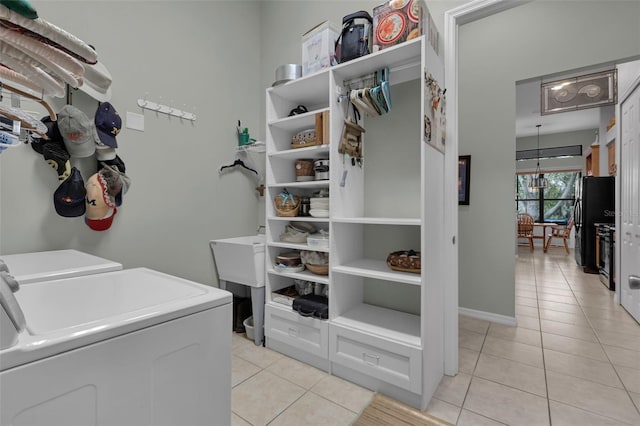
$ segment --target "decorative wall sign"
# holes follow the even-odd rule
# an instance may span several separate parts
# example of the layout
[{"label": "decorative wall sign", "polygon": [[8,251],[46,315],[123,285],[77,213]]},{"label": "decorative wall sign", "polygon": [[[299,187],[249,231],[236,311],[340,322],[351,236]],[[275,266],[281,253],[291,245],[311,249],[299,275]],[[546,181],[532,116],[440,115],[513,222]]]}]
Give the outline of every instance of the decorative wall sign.
[{"label": "decorative wall sign", "polygon": [[445,113],[446,107],[446,100],[445,95],[446,89],[442,90],[437,82],[425,68],[424,77],[424,100],[425,104],[423,107],[424,111],[423,126],[424,131],[423,140],[444,154],[445,150],[446,128],[446,117]]},{"label": "decorative wall sign", "polygon": [[458,189],[459,205],[469,205],[469,197],[470,175],[470,167],[471,155],[465,155],[463,156],[459,156],[459,161],[458,168],[459,172],[458,181]]},{"label": "decorative wall sign", "polygon": [[549,82],[541,83],[541,115],[546,115],[550,114],[611,105],[617,104],[617,69],[612,69],[607,71],[579,76],[571,78]]}]

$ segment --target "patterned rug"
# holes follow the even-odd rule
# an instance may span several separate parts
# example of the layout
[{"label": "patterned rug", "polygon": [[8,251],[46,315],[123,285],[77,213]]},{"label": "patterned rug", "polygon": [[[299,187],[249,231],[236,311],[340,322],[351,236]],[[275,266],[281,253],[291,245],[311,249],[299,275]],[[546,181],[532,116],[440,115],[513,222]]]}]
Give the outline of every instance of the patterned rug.
[{"label": "patterned rug", "polygon": [[375,394],[371,402],[363,411],[357,420],[351,426],[454,426],[449,423],[431,415],[399,402],[395,400],[380,394]]}]

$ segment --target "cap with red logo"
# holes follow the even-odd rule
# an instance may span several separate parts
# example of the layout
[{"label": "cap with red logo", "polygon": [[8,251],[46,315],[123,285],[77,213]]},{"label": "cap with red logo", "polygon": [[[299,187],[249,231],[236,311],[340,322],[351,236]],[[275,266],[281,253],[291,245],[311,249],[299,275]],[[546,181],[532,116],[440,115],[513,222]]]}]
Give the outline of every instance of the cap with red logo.
[{"label": "cap with red logo", "polygon": [[65,105],[57,115],[58,128],[65,144],[65,146],[71,157],[77,157],[81,158],[88,157],[94,154],[96,145],[100,140],[95,127],[94,121],[89,119],[84,112],[70,105]]},{"label": "cap with red logo", "polygon": [[85,200],[86,192],[84,182],[80,172],[76,167],[72,167],[69,177],[61,183],[54,193],[53,199],[56,212],[61,216],[66,217],[76,217],[84,215],[86,210]]}]

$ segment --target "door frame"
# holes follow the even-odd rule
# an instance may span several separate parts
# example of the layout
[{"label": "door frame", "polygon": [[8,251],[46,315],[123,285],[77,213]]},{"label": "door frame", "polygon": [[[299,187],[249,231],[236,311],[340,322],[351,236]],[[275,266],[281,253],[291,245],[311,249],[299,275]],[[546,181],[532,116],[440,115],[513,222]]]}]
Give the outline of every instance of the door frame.
[{"label": "door frame", "polygon": [[[618,102],[615,106],[616,128],[616,140],[618,144],[616,147],[616,164],[621,165],[622,154],[621,125],[621,106],[640,85],[640,74],[624,93],[619,98]],[[620,235],[617,235],[614,253],[615,262],[614,266],[615,274],[617,281],[615,291],[615,302],[621,306],[621,287],[622,283],[621,278],[621,252],[622,244],[620,244]],[[621,197],[621,186],[620,177],[615,178],[615,210],[617,213],[615,217],[615,229],[621,231],[621,206],[622,202]]]},{"label": "door frame", "polygon": [[444,259],[446,259],[444,292],[444,373],[448,375],[455,375],[458,371],[458,266],[459,266],[457,241],[458,237],[458,193],[457,189],[458,171],[458,30],[460,26],[464,25],[527,3],[533,0],[475,0],[446,11],[444,17],[444,47],[445,85],[447,92],[446,112],[447,120],[446,128],[447,136],[444,185],[445,195],[445,209],[446,213],[444,226],[445,242],[449,237],[453,243],[445,247]]}]

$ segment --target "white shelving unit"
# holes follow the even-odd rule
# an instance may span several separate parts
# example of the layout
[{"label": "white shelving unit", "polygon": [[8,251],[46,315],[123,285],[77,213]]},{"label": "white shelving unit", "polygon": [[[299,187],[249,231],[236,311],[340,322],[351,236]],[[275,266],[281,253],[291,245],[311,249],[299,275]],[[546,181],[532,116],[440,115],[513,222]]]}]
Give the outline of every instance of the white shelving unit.
[{"label": "white shelving unit", "polygon": [[[424,36],[267,90],[266,175],[266,291],[265,326],[266,346],[361,385],[386,394],[424,410],[443,375],[444,295],[442,247],[444,243],[444,154],[423,142],[424,92],[424,69],[441,81],[444,71],[441,61]],[[359,123],[367,130],[364,136],[364,165],[355,167],[337,151],[349,102],[344,101],[344,81],[365,75],[389,66],[394,111],[411,111],[412,120],[400,119],[400,112],[376,118],[384,121],[384,127],[400,126],[392,151],[371,133],[365,115]],[[329,276],[320,276],[309,272],[283,273],[273,268],[274,258],[283,251],[314,250],[307,245],[281,242],[279,236],[291,220],[308,222],[329,231]],[[300,316],[288,306],[272,301],[271,292],[293,285],[295,278],[329,285],[329,320]],[[321,189],[329,189],[330,213],[328,218],[296,217],[277,217],[273,198],[285,188],[295,195],[308,196]],[[329,111],[329,144],[292,150],[290,141],[297,132],[314,127],[315,113]],[[304,158],[330,158],[330,179],[325,181],[296,182],[294,162]],[[393,271],[386,265],[386,254],[401,249],[413,249],[422,253],[422,270],[420,274]],[[394,87],[402,83],[413,84],[421,90],[405,98],[393,97]],[[393,173],[368,165],[383,164],[388,160],[405,166],[401,172]],[[308,113],[288,117],[289,111],[301,104],[307,107]],[[381,179],[391,190],[379,189]],[[345,171],[349,178],[342,182]]]}]

